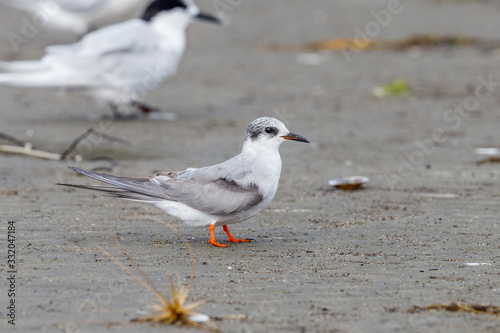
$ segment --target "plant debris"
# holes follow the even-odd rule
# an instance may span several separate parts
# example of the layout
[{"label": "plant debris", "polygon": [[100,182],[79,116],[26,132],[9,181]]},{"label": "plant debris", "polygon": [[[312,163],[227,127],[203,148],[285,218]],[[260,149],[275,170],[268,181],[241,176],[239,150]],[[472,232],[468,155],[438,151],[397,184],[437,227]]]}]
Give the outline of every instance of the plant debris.
[{"label": "plant debris", "polygon": [[482,305],[474,303],[453,302],[451,303],[444,303],[430,304],[424,307],[415,306],[411,307],[408,311],[410,313],[414,313],[424,311],[429,311],[434,310],[438,311],[459,312],[465,312],[481,314],[487,314],[491,315],[500,316],[500,307],[492,305]]},{"label": "plant debris", "polygon": [[186,302],[194,276],[192,272],[190,284],[186,288],[180,284],[176,287],[171,277],[170,278],[171,299],[169,300],[164,296],[160,292],[145,273],[139,266],[135,260],[126,252],[121,244],[117,240],[117,244],[128,260],[139,274],[135,273],[106,250],[100,247],[98,248],[123,270],[156,296],[160,302],[160,305],[155,305],[151,306],[158,312],[156,314],[142,318],[132,319],[131,322],[143,323],[148,322],[166,325],[177,325],[191,327],[216,332],[221,332],[210,319],[210,317],[204,314],[195,313],[193,310],[204,302],[202,301],[186,304]]},{"label": "plant debris", "polygon": [[385,84],[379,87],[373,88],[372,93],[373,97],[381,98],[407,95],[411,93],[413,89],[411,88],[405,80],[401,79],[397,79],[393,81]]},{"label": "plant debris", "polygon": [[366,51],[374,49],[397,50],[405,50],[414,47],[439,47],[448,46],[446,47],[493,45],[500,46],[500,42],[491,42],[476,38],[468,37],[460,35],[448,35],[426,34],[422,34],[395,40],[364,40],[340,38],[310,43],[303,46],[310,51],[333,51],[335,52],[347,50],[358,51]]},{"label": "plant debris", "polygon": [[492,49],[500,47],[500,41],[492,41],[459,35],[420,34],[400,39],[394,40],[360,39],[354,38],[336,38],[314,42],[306,43],[298,47],[283,45],[277,45],[269,46],[268,49],[272,51],[302,51],[313,52],[328,51],[337,52],[352,51],[356,52],[367,51],[376,49],[391,50],[405,50],[414,47],[428,48],[435,47],[448,47],[471,46],[482,47],[488,49]]},{"label": "plant debris", "polygon": [[159,292],[157,288],[132,257],[126,253],[121,244],[117,241],[119,247],[140,276],[135,273],[117,259],[110,253],[102,248],[100,249],[106,256],[112,260],[123,270],[155,295],[160,302],[160,305],[152,305],[153,309],[155,309],[157,313],[151,316],[131,320],[131,322],[142,323],[147,323],[147,322],[165,325],[177,325],[197,328],[214,332],[221,332],[210,319],[207,315],[194,312],[195,308],[204,303],[204,301],[186,304],[186,301],[189,294],[191,283],[186,288],[180,284],[176,287],[170,276],[170,285],[171,299],[169,300]]},{"label": "plant debris", "polygon": [[161,304],[151,306],[157,313],[142,318],[132,319],[131,322],[140,323],[152,323],[164,325],[176,325],[201,329],[206,331],[217,332],[221,332],[213,321],[244,319],[248,317],[243,314],[218,316],[213,317],[203,314],[194,312],[194,309],[206,302],[200,301],[188,304],[186,302],[195,277],[195,256],[192,247],[179,230],[172,225],[155,217],[148,216],[146,217],[164,225],[175,232],[179,235],[190,252],[192,269],[189,282],[186,287],[179,283],[176,287],[170,276],[170,286],[171,296],[170,300],[161,294],[156,287],[137,263],[124,249],[122,245],[116,240],[118,247],[124,254],[128,260],[138,273],[134,273],[132,270],[103,248],[99,247],[100,251],[113,261],[123,270],[156,296]]},{"label": "plant debris", "polygon": [[480,165],[488,163],[500,163],[500,156],[492,156],[476,162],[477,165]]},{"label": "plant debris", "polygon": [[[193,312],[195,308],[204,303],[203,301],[187,304],[186,301],[190,290],[180,284],[175,288],[172,278],[170,278],[171,300],[168,300],[164,297],[160,295],[158,298],[161,304],[162,305],[153,305],[153,307],[157,312],[157,314],[150,316],[132,320],[132,322],[137,322],[141,323],[148,322],[169,325],[179,323],[183,325],[199,328],[203,328],[215,331],[220,331],[214,326],[210,325],[210,317],[206,315]],[[208,327],[201,326],[203,322]]]},{"label": "plant debris", "polygon": [[[71,143],[61,154],[43,151],[34,148],[32,143],[24,142],[4,133],[0,133],[0,138],[15,144],[13,145],[0,145],[0,153],[15,154],[29,156],[42,159],[61,161],[80,161],[83,159],[79,154],[74,157],[70,157],[70,155],[78,145],[82,141],[90,135],[94,135],[98,137],[113,142],[115,142],[129,146],[129,142],[120,138],[107,135],[92,128],[90,128],[74,140]],[[91,170],[111,170],[117,163],[113,158],[105,156],[101,156],[90,159],[89,161],[106,161],[110,163],[112,167],[98,167]]]}]

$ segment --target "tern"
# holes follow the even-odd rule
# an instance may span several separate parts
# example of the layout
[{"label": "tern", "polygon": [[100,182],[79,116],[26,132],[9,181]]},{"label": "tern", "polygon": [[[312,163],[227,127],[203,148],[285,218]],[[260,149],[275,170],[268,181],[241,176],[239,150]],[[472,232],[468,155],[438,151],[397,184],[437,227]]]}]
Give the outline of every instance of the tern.
[{"label": "tern", "polygon": [[100,102],[108,103],[116,118],[121,118],[118,105],[129,105],[147,114],[155,109],[140,102],[148,92],[154,90],[167,78],[175,74],[186,45],[185,29],[194,18],[220,23],[218,18],[201,12],[192,0],[155,0],[147,8],[141,19],[134,19],[97,30],[88,34],[76,44],[51,46],[46,49],[46,54],[40,61],[26,61],[0,62],[0,68],[8,72],[0,74],[0,85],[19,87],[31,87],[84,90]]},{"label": "tern", "polygon": [[32,14],[34,18],[43,19],[49,27],[59,30],[70,31],[78,37],[81,37],[90,31],[109,25],[125,21],[137,17],[143,12],[147,5],[147,1],[143,0],[71,0],[57,1],[35,0],[0,0],[0,3],[23,11]]},{"label": "tern", "polygon": [[228,229],[227,225],[245,220],[255,215],[267,207],[274,197],[278,187],[282,165],[279,150],[280,145],[287,140],[310,143],[307,139],[297,134],[291,133],[282,122],[274,118],[263,117],[255,120],[247,127],[241,154],[219,164],[198,168],[189,168],[183,171],[161,172],[145,178],[120,177],[92,172],[70,167],[74,171],[108,184],[109,186],[99,186],[64,184],[59,185],[102,191],[113,197],[152,204],[183,221],[190,226],[209,226],[210,236],[208,243],[218,247],[227,247],[214,239],[214,227],[222,225],[230,243],[249,242],[249,239],[238,239],[232,236]]}]

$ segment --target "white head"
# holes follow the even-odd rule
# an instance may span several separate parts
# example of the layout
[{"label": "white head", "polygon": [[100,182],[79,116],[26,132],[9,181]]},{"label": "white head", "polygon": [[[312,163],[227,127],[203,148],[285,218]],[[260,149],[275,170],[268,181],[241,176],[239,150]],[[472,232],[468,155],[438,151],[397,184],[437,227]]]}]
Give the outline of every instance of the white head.
[{"label": "white head", "polygon": [[200,10],[192,0],[154,0],[147,8],[143,15],[142,19],[146,21],[152,21],[160,17],[164,17],[174,21],[178,25],[183,28],[189,24],[193,19],[197,19],[209,21],[216,23],[220,23],[219,19],[211,15],[201,12]]},{"label": "white head", "polygon": [[282,122],[274,118],[268,117],[263,117],[255,120],[247,127],[244,145],[250,145],[254,147],[271,148],[278,149],[281,144],[286,140],[290,140],[309,143],[307,139],[297,134],[291,133]]}]

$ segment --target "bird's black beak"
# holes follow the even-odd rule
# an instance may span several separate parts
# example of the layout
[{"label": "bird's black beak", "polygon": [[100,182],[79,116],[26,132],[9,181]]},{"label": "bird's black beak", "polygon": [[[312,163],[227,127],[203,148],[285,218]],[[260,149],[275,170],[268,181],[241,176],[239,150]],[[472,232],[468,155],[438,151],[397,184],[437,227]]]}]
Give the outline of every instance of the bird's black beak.
[{"label": "bird's black beak", "polygon": [[299,141],[300,142],[310,143],[307,139],[297,134],[291,132],[286,135],[281,137],[287,140]]},{"label": "bird's black beak", "polygon": [[222,23],[220,19],[212,15],[201,12],[194,18],[211,22],[218,24],[220,24]]}]

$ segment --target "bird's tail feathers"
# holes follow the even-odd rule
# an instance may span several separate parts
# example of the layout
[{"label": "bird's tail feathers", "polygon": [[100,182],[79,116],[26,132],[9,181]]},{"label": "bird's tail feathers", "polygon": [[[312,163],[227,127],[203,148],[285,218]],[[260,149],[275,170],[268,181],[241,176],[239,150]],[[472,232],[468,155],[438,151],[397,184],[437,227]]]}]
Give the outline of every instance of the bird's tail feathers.
[{"label": "bird's tail feathers", "polygon": [[161,199],[148,196],[140,193],[127,190],[115,187],[102,186],[80,185],[75,184],[55,183],[58,185],[76,188],[92,190],[103,192],[108,196],[115,197],[127,200],[142,202],[149,203],[155,203],[162,200]]},{"label": "bird's tail feathers", "polygon": [[82,186],[78,185],[72,187],[80,187],[107,192],[109,194],[113,196],[136,201],[151,202],[156,202],[170,199],[164,193],[165,189],[160,187],[156,184],[151,182],[148,178],[140,178],[120,177],[88,171],[73,167],[69,167],[71,170],[111,185],[115,187],[103,186],[104,187],[96,186]]}]

